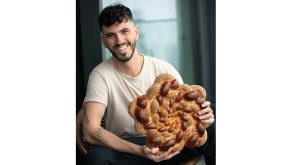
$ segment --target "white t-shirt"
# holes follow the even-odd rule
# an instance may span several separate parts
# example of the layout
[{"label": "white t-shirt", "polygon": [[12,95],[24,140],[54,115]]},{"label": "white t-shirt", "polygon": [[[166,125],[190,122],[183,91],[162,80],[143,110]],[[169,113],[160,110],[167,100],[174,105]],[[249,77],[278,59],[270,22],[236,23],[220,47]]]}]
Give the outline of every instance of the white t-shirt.
[{"label": "white t-shirt", "polygon": [[149,87],[153,84],[156,77],[157,76],[162,73],[168,73],[173,75],[178,81],[181,85],[183,81],[180,75],[172,65],[164,61],[148,56],[144,56],[144,62],[143,67],[139,75],[135,77],[131,77],[124,74],[119,71],[111,58],[103,62],[96,66],[90,74],[87,87],[87,92],[83,103],[87,102],[92,101],[101,103],[106,106],[105,116],[105,128],[109,131],[120,137],[136,136],[138,135],[134,127],[134,122],[133,118],[129,115],[128,110],[128,104],[134,99],[139,96],[144,95]]}]

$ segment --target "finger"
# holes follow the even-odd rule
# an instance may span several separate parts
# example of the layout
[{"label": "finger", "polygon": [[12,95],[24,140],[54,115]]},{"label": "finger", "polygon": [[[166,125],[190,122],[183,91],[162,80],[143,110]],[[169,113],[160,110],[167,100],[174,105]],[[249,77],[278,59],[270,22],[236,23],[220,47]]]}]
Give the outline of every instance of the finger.
[{"label": "finger", "polygon": [[161,152],[160,156],[163,158],[170,154],[172,152],[173,148],[174,147],[170,147],[167,151],[163,152]]},{"label": "finger", "polygon": [[165,160],[170,159],[173,155],[177,154],[177,152],[173,152],[174,147],[170,147],[167,151],[160,155],[160,159],[163,160]]},{"label": "finger", "polygon": [[210,118],[213,118],[214,117],[213,113],[208,113],[204,114],[200,116],[199,117],[200,120],[206,120]]},{"label": "finger", "polygon": [[159,152],[159,148],[152,148],[151,150],[151,154],[157,154]]},{"label": "finger", "polygon": [[171,147],[163,154],[165,155],[169,155],[171,152],[172,154],[172,152],[174,148],[175,147]]},{"label": "finger", "polygon": [[198,112],[197,114],[200,116],[201,115],[212,112],[212,109],[209,107],[207,107],[199,111]]},{"label": "finger", "polygon": [[174,147],[170,147],[167,152],[169,154],[173,152]]},{"label": "finger", "polygon": [[210,106],[211,103],[208,101],[204,101],[206,102],[202,103],[202,107],[205,107]]},{"label": "finger", "polygon": [[165,159],[166,160],[170,159],[181,152],[177,151],[175,152],[174,152],[166,156]]},{"label": "finger", "polygon": [[210,119],[202,120],[201,119],[201,123],[206,124],[211,124],[216,120],[213,118],[208,118]]},{"label": "finger", "polygon": [[146,146],[145,145],[145,149],[144,150],[146,154],[154,154],[158,152],[159,150],[159,148],[153,148],[151,149]]}]

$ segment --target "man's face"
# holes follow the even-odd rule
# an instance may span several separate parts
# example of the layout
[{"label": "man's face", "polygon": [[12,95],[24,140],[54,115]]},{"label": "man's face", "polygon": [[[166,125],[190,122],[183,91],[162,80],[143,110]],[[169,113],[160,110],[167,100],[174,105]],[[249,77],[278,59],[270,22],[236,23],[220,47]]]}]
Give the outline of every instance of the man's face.
[{"label": "man's face", "polygon": [[127,22],[123,21],[122,23],[116,23],[108,27],[103,25],[102,30],[102,40],[106,48],[110,49],[109,50],[116,59],[123,62],[129,61],[132,57],[134,53],[136,45],[136,42],[138,38],[138,29],[131,21],[127,21]]}]

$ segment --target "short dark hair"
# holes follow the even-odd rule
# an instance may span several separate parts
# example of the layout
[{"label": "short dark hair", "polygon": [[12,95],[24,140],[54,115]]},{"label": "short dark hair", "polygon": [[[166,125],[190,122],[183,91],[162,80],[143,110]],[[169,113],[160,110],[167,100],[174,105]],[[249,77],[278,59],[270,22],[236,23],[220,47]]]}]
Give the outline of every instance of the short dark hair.
[{"label": "short dark hair", "polygon": [[126,23],[128,20],[133,21],[133,17],[130,9],[127,7],[119,3],[117,3],[106,7],[102,10],[98,18],[98,20],[101,32],[102,32],[102,26],[108,26],[108,27],[116,23],[116,22],[120,23],[124,21],[124,19]]}]

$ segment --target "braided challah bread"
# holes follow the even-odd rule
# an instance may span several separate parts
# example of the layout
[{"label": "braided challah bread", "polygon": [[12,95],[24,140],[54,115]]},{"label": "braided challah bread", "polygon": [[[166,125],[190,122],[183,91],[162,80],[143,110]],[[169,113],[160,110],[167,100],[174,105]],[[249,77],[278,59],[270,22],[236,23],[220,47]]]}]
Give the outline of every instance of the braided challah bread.
[{"label": "braided challah bread", "polygon": [[191,147],[201,146],[206,142],[207,138],[206,125],[202,124],[197,112],[204,108],[200,105],[206,100],[206,93],[203,87],[196,85],[190,85],[184,84],[180,85],[176,79],[172,75],[164,73],[156,77],[153,85],[147,90],[146,94],[134,99],[128,106],[130,116],[134,119],[136,131],[142,134],[146,134],[146,142],[148,147],[151,148],[158,147],[161,151],[165,151],[172,147],[174,147],[173,151],[178,151],[182,150],[184,146]]}]

